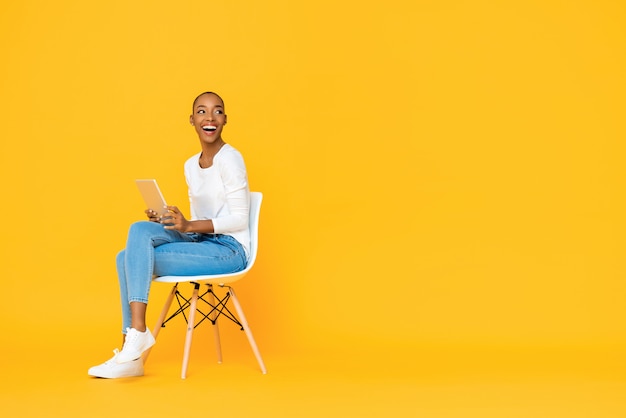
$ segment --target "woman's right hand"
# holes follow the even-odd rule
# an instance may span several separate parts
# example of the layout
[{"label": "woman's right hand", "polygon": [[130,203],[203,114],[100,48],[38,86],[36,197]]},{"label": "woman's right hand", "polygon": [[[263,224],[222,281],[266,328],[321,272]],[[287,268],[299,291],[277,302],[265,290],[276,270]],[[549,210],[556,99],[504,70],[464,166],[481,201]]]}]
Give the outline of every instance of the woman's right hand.
[{"label": "woman's right hand", "polygon": [[158,213],[151,209],[148,209],[144,211],[148,217],[149,221],[153,222],[160,223],[161,219],[161,218],[158,214]]}]

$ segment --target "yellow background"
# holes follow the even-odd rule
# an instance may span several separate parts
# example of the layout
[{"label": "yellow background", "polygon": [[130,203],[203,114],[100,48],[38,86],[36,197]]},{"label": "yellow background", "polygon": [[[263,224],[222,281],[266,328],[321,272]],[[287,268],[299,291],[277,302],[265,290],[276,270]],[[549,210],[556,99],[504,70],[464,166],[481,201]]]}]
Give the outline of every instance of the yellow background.
[{"label": "yellow background", "polygon": [[[394,410],[397,416],[624,416],[626,325],[624,155],[626,76],[626,7],[620,1],[317,1],[211,2],[27,0],[0,5],[0,98],[3,299],[0,308],[2,323],[3,408],[21,408],[17,416],[93,416],[136,406],[135,394],[150,399],[149,411],[178,416],[160,404],[167,394],[201,393],[221,387],[221,399],[245,392],[231,407],[242,415],[281,416],[383,416]],[[114,257],[124,244],[128,224],[143,217],[143,205],[132,179],[157,177],[169,202],[187,208],[182,163],[200,148],[188,121],[192,99],[203,90],[215,90],[225,98],[229,122],[223,137],[245,155],[252,190],[264,192],[258,265],[237,287],[270,373],[260,379],[244,339],[232,333],[234,361],[245,368],[219,372],[195,344],[187,387],[177,378],[183,330],[164,333],[143,379],[112,382],[86,378],[86,368],[106,359],[119,340],[120,315]],[[148,318],[153,321],[168,289],[154,286]]]}]

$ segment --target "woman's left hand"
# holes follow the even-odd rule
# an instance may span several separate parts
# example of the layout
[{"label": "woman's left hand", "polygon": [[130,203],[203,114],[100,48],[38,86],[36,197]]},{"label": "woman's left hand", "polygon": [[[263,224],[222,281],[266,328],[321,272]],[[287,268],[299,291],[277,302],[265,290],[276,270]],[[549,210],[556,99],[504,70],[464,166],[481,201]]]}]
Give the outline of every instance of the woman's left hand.
[{"label": "woman's left hand", "polygon": [[167,206],[167,213],[162,216],[161,222],[164,226],[165,229],[174,230],[181,232],[187,232],[189,222],[180,211],[176,206]]}]

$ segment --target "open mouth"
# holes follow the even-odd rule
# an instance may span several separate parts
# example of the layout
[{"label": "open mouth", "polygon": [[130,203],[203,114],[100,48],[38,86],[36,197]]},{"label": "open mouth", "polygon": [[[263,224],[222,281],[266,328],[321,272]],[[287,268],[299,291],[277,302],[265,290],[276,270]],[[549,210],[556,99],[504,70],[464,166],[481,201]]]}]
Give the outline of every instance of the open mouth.
[{"label": "open mouth", "polygon": [[206,132],[214,132],[217,128],[218,127],[212,126],[206,125],[208,126],[203,126],[202,129]]}]

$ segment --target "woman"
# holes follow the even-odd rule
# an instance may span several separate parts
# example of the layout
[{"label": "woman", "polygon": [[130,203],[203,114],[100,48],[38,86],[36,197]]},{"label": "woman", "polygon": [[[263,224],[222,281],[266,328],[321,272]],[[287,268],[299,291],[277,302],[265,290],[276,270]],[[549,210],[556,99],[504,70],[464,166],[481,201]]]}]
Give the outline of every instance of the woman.
[{"label": "woman", "polygon": [[248,223],[250,195],[245,164],[241,154],[222,139],[222,131],[227,122],[224,103],[220,96],[212,92],[204,92],[194,100],[190,122],[194,127],[200,141],[201,152],[186,160],[184,169],[190,201],[191,220],[187,220],[177,206],[168,206],[166,215],[161,217],[151,208],[145,210],[149,220],[135,223],[130,227],[126,248],[117,255],[117,267],[122,304],[124,341],[122,351],[114,350],[114,357],[102,364],[89,369],[88,374],[95,377],[114,378],[144,375],[141,354],[156,342],[146,326],[146,311],[150,286],[153,275],[195,275],[229,273],[243,270],[246,266],[250,242]]}]

